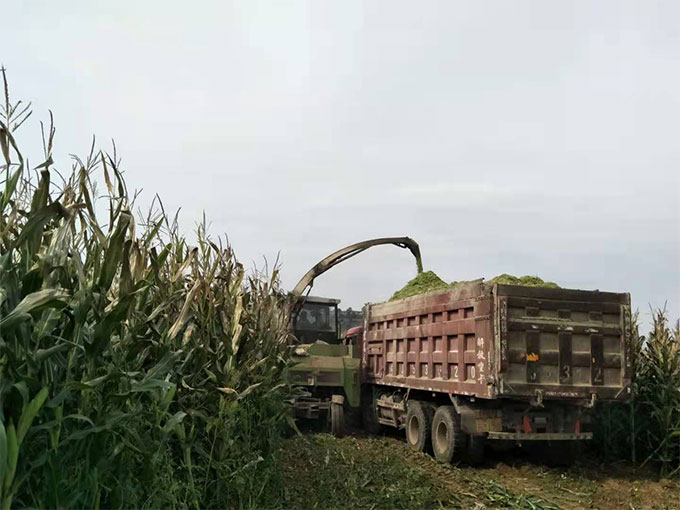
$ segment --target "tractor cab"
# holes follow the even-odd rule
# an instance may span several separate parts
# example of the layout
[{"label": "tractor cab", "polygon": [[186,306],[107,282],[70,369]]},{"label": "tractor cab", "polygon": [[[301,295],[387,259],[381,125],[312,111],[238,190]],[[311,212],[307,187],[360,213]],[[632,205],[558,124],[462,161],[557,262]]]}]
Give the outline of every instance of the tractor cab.
[{"label": "tractor cab", "polygon": [[294,333],[300,344],[312,344],[319,341],[329,344],[342,344],[339,332],[338,307],[340,300],[337,299],[309,296],[305,300],[305,302],[295,318],[294,327]]}]

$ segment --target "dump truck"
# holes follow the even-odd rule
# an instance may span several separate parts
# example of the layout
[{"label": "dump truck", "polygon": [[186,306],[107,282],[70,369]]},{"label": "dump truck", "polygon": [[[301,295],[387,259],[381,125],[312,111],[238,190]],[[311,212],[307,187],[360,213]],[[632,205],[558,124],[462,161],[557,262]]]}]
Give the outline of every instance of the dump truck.
[{"label": "dump truck", "polygon": [[367,305],[362,340],[361,378],[366,427],[388,426],[403,429],[408,443],[415,450],[431,449],[438,460],[445,462],[464,457],[474,462],[480,460],[486,441],[513,442],[548,442],[564,456],[572,456],[574,442],[593,438],[589,426],[589,410],[600,401],[623,401],[630,398],[631,365],[626,353],[631,331],[630,294],[623,293],[530,287],[485,283],[481,281],[391,302]]},{"label": "dump truck", "polygon": [[[409,447],[417,451],[431,450],[439,461],[466,460],[472,464],[481,461],[486,444],[502,447],[518,443],[525,445],[547,445],[556,459],[569,464],[579,443],[592,438],[590,410],[601,401],[627,401],[630,397],[631,364],[626,352],[631,334],[630,294],[620,293],[506,285],[479,280],[395,301],[365,305],[363,326],[351,329],[332,344],[309,336],[299,347],[296,369],[309,392],[309,399],[296,402],[297,415],[327,417],[332,431],[341,435],[345,410],[360,412],[363,427],[372,432],[387,426],[403,430]],[[412,250],[422,271],[419,248]],[[313,308],[320,298],[312,298],[305,306]]]}]

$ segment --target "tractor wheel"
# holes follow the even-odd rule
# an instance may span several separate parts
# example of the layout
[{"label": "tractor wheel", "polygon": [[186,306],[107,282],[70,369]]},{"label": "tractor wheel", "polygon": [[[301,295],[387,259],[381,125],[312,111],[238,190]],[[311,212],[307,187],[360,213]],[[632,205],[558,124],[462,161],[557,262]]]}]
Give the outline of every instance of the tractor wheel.
[{"label": "tractor wheel", "polygon": [[407,442],[410,448],[415,451],[422,452],[428,447],[430,441],[432,418],[428,404],[415,400],[409,400],[407,404],[406,426],[405,429]]},{"label": "tractor wheel", "polygon": [[[338,397],[337,395],[333,395],[330,407],[330,424],[331,432],[334,436],[338,437],[342,437],[344,434],[345,425],[344,427],[344,412],[343,405],[342,401],[337,401],[336,397]],[[340,395],[340,399],[345,400],[341,397]]]},{"label": "tractor wheel", "polygon": [[460,417],[453,406],[440,406],[436,411],[433,419],[431,431],[433,452],[436,459],[440,462],[445,463],[449,463],[462,457],[466,446],[466,438],[464,433],[461,428]]}]

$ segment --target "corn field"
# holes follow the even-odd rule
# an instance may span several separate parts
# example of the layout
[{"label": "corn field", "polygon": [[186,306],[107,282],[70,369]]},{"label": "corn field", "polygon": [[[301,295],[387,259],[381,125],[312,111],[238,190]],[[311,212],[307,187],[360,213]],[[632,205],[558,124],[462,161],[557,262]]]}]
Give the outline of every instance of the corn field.
[{"label": "corn field", "polygon": [[43,131],[43,163],[30,169],[16,142],[15,133],[31,112],[27,105],[11,102],[5,78],[5,98],[0,114],[1,173],[0,198],[0,503],[2,508],[243,507],[255,506],[278,483],[268,461],[289,418],[284,402],[292,390],[287,384],[288,302],[278,285],[278,270],[248,275],[230,247],[208,236],[204,223],[198,227],[195,247],[179,234],[177,222],[166,215],[159,199],[142,219],[133,217],[134,197],[127,190],[116,155],[92,150],[86,159],[74,158],[71,172],[62,177],[53,167],[52,155],[55,130],[51,123]]},{"label": "corn field", "polygon": [[670,477],[680,474],[680,320],[671,327],[664,311],[659,309],[653,313],[652,331],[645,337],[639,334],[639,326],[634,326],[628,353],[633,371],[633,398],[628,405],[603,405],[596,414],[597,437],[601,451],[609,457],[629,459],[636,465],[657,465],[661,476]]}]

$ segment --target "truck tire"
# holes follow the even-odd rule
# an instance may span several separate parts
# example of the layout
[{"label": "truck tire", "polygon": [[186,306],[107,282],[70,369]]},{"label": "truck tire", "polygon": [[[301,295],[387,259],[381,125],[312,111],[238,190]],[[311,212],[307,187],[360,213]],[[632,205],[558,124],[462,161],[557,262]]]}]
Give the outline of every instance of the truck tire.
[{"label": "truck tire", "polygon": [[330,422],[331,434],[339,438],[344,436],[344,413],[343,404],[332,402],[330,406]]},{"label": "truck tire", "polygon": [[362,426],[364,430],[371,434],[378,434],[381,430],[381,426],[378,421],[377,412],[377,399],[374,391],[370,389],[363,391],[361,402],[361,416]]},{"label": "truck tire", "polygon": [[409,400],[407,404],[407,410],[405,431],[407,443],[412,450],[420,452],[424,451],[429,447],[432,422],[432,415],[430,406],[426,403],[415,400]]},{"label": "truck tire", "polygon": [[461,430],[460,417],[454,407],[446,405],[438,407],[434,415],[431,432],[433,453],[435,457],[439,462],[448,463],[461,458],[464,452],[466,445],[466,440],[465,433]]}]

